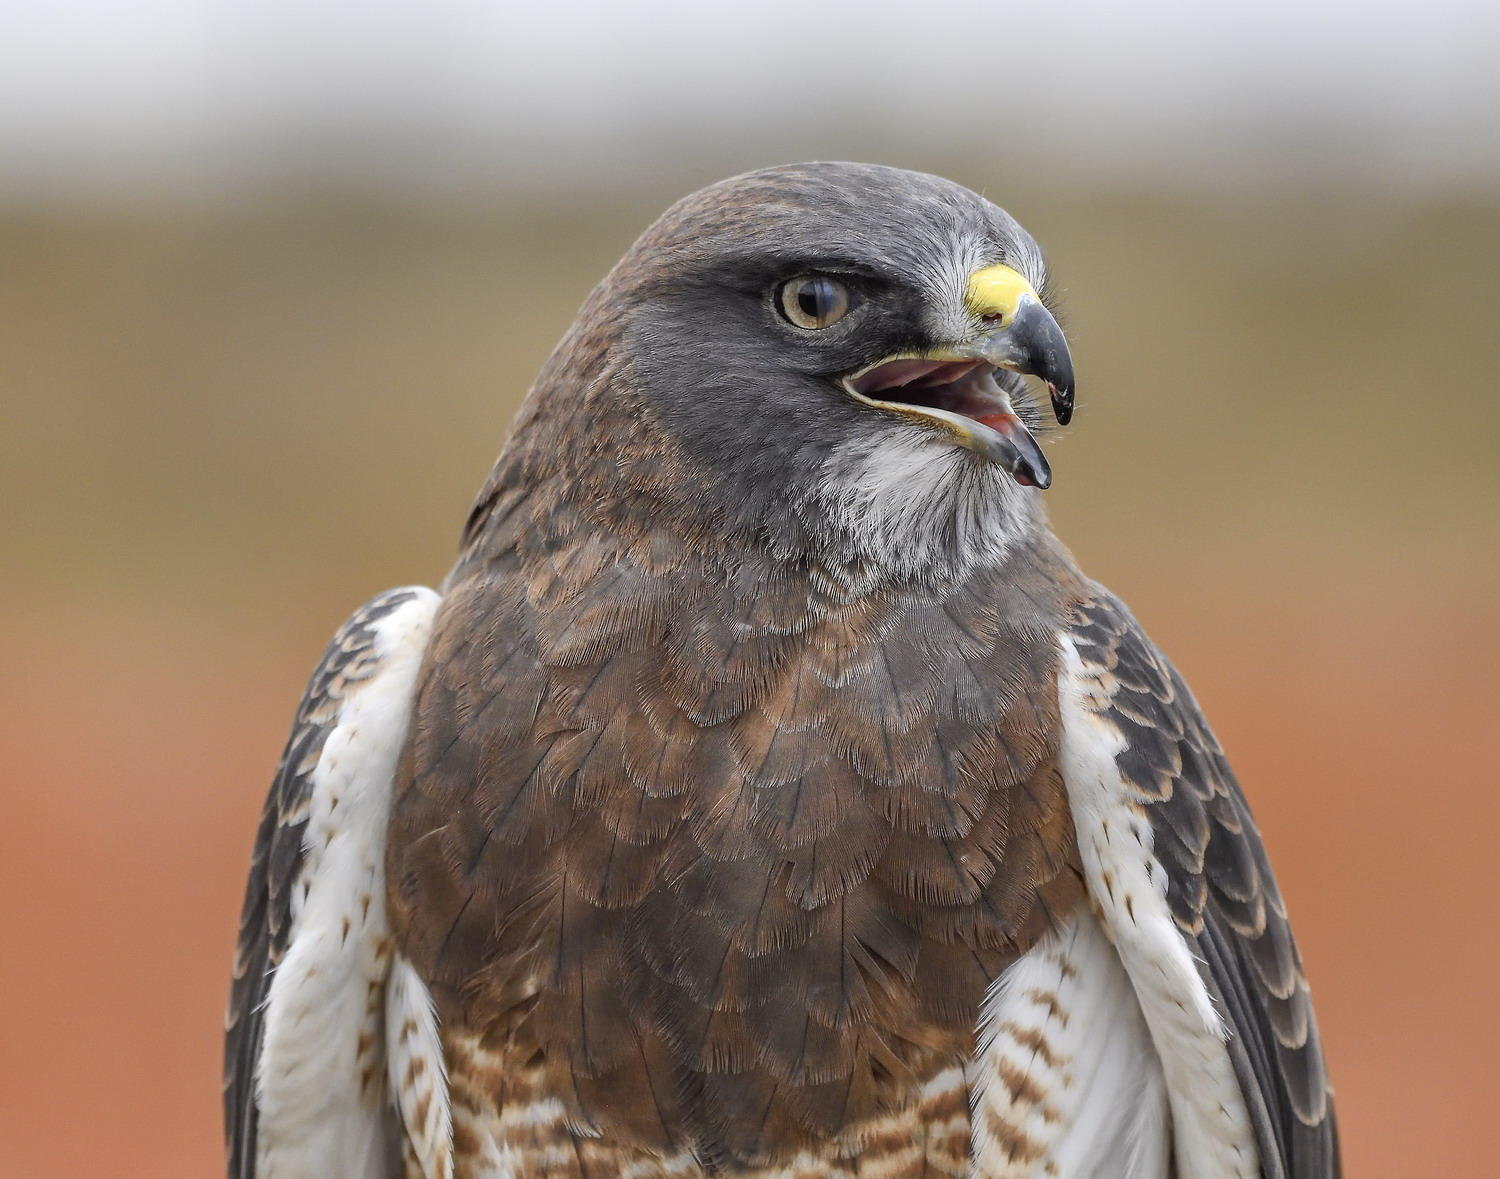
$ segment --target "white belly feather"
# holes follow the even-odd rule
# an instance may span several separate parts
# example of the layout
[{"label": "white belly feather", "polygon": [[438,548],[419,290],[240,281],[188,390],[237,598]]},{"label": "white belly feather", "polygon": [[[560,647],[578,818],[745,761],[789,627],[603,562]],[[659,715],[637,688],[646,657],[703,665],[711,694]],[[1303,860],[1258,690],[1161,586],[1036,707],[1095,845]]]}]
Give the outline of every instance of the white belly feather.
[{"label": "white belly feather", "polygon": [[1021,1179],[1043,1175],[1079,1179],[1164,1179],[1170,1153],[1170,1126],[1163,1075],[1136,997],[1119,957],[1095,916],[1085,910],[1037,944],[1002,976],[985,1001],[979,1031],[979,1053],[971,1078],[974,1179]]}]

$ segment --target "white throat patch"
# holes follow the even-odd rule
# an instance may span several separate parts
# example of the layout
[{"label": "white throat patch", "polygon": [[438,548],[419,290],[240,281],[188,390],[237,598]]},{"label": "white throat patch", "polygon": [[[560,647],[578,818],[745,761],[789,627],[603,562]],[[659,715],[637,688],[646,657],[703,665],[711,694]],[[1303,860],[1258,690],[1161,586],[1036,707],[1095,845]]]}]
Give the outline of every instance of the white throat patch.
[{"label": "white throat patch", "polygon": [[977,565],[999,561],[1013,544],[1033,531],[1041,515],[1036,492],[1019,487],[1001,467],[955,445],[951,439],[922,426],[884,420],[840,444],[827,456],[811,502],[803,510],[822,518],[808,522],[831,530],[833,542],[845,556],[863,561],[873,571],[930,582],[966,577]]}]

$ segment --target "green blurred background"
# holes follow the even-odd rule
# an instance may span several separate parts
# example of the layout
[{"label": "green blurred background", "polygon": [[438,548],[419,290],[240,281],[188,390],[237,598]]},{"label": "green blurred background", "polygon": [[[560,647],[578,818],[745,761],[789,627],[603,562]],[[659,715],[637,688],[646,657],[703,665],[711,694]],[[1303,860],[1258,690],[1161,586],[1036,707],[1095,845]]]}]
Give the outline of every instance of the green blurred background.
[{"label": "green blurred background", "polygon": [[1191,679],[1250,790],[1298,924],[1333,1065],[1351,1175],[1468,1174],[1487,1169],[1500,1047],[1490,850],[1500,818],[1494,744],[1500,551],[1495,321],[1500,317],[1500,91],[1488,66],[1500,24],[1484,5],[1439,2],[1417,18],[1356,5],[1227,4],[1215,14],[1155,0],[1124,14],[1100,3],[1042,13],[963,3],[700,10],[670,3],[556,6],[118,3],[41,7],[0,1],[0,555],[0,639],[11,667],[0,729],[11,785],[0,848],[1,1174],[21,1176],[213,1174],[219,1163],[217,1031],[242,879],[259,804],[304,677],[342,616],[381,587],[442,577],[463,518],[533,374],[595,280],[670,200],[721,175],[791,158],[861,158],[937,171],[985,192],[1019,217],[1047,249],[1081,376],[1081,412],[1050,444],[1053,520],[1087,569],[1122,593]]}]

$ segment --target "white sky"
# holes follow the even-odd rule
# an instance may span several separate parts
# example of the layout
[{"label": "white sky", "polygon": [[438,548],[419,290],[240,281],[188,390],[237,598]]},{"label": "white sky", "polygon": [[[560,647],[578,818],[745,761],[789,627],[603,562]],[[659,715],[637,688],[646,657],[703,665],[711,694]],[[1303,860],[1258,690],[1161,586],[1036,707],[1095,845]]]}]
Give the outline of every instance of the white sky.
[{"label": "white sky", "polygon": [[962,0],[711,4],[651,0],[522,4],[488,0],[0,0],[0,192],[135,183],[210,185],[289,171],[408,183],[486,183],[545,189],[671,167],[684,156],[729,162],[888,149],[1050,159],[1080,169],[1144,174],[1164,166],[1191,180],[1252,176],[1261,170],[1355,169],[1390,183],[1489,185],[1500,178],[1500,4],[1490,0],[1271,0],[973,3]]}]

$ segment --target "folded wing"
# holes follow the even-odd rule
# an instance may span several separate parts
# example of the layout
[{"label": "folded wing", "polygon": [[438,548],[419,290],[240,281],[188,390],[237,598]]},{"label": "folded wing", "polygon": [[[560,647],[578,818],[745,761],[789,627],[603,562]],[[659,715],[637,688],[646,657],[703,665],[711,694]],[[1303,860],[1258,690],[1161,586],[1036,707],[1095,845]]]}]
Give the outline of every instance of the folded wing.
[{"label": "folded wing", "polygon": [[[1121,603],[1101,589],[1082,607],[1068,637],[1079,711],[1112,748],[1115,780],[1129,813],[1127,820],[1144,819],[1143,839],[1165,879],[1152,881],[1207,988],[1227,1039],[1226,1048],[1258,1150],[1261,1173],[1269,1179],[1328,1179],[1340,1173],[1336,1122],[1308,986],[1279,891],[1251,812],[1221,750],[1186,685]],[[1149,996],[1140,994],[1150,1019]]]},{"label": "folded wing", "polygon": [[379,1179],[395,1173],[402,1137],[388,1094],[384,1007],[391,952],[387,933],[383,860],[393,775],[409,722],[416,677],[439,598],[431,589],[410,587],[382,593],[356,612],[335,636],[310,680],[263,810],[246,889],[226,1023],[224,1098],[228,1172],[231,1179],[262,1179],[320,1174]]}]

